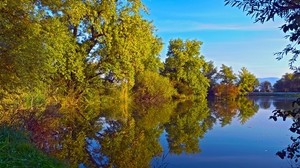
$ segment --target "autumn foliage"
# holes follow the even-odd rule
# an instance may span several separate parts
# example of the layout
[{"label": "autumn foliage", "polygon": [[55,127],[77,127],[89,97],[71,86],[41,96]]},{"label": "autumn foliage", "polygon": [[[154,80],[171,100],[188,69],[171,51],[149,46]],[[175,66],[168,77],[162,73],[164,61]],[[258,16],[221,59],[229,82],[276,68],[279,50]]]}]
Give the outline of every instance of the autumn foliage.
[{"label": "autumn foliage", "polygon": [[217,85],[213,88],[214,94],[217,98],[226,99],[234,99],[239,95],[239,91],[238,87],[232,84],[219,84]]}]

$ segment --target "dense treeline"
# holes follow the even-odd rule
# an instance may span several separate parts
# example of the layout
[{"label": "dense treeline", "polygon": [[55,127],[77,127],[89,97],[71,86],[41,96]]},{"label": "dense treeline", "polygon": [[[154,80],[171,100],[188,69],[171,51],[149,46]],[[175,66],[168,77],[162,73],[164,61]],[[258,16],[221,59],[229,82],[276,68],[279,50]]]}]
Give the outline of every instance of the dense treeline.
[{"label": "dense treeline", "polygon": [[255,89],[255,92],[300,92],[300,74],[296,72],[292,73],[287,73],[285,74],[278,80],[272,85],[271,82],[267,81],[264,81],[260,83],[258,88]]},{"label": "dense treeline", "polygon": [[201,42],[197,40],[187,40],[175,39],[170,41],[166,61],[162,62],[159,55],[163,46],[161,38],[156,36],[152,22],[142,18],[148,11],[140,0],[116,1],[107,0],[103,1],[90,0],[86,1],[69,0],[69,1],[14,0],[14,1],[0,3],[0,66],[0,91],[2,109],[19,108],[45,107],[46,104],[54,104],[59,103],[64,106],[75,105],[82,103],[93,103],[105,95],[118,92],[118,96],[129,102],[130,96],[141,102],[158,102],[167,101],[172,98],[194,98],[205,99],[208,93],[218,96],[228,96],[228,92],[235,95],[244,95],[252,91],[257,84],[256,77],[243,67],[236,78],[231,69],[223,64],[219,73],[211,61],[206,61],[200,52]]},{"label": "dense treeline", "polygon": [[286,74],[282,76],[282,78],[275,83],[273,87],[275,92],[300,92],[300,74],[298,73],[286,73]]}]

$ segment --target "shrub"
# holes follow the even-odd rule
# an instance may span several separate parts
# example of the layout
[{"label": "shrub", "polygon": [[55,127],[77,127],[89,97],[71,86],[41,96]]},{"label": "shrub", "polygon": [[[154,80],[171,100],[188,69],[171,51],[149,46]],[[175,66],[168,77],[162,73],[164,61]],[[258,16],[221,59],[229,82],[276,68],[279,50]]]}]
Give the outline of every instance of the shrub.
[{"label": "shrub", "polygon": [[159,102],[163,102],[171,99],[172,95],[174,95],[175,91],[175,90],[172,85],[168,78],[162,76],[157,73],[149,71],[144,71],[146,72],[139,73],[136,77],[135,85],[133,89],[135,97],[136,100],[140,102],[146,102],[150,103]]}]

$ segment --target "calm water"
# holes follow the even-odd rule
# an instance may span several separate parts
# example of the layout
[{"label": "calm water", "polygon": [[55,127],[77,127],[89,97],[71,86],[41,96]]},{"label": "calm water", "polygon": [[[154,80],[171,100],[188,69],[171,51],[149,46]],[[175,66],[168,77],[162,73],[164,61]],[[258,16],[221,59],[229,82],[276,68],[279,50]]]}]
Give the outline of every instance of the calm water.
[{"label": "calm water", "polygon": [[280,119],[276,122],[269,119],[274,109],[290,109],[293,99],[283,98],[251,97],[253,98],[242,98],[237,101],[221,102],[209,102],[205,101],[193,102],[189,101],[183,102],[174,102],[157,106],[133,105],[129,106],[119,101],[108,99],[97,109],[89,107],[69,109],[60,109],[59,114],[48,112],[33,115],[26,113],[20,115],[20,120],[14,120],[15,124],[23,123],[25,127],[31,132],[31,138],[39,148],[59,159],[64,160],[72,167],[90,167],[141,168],[145,167],[164,168],[177,168],[181,167],[200,168],[261,168],[269,167],[276,168],[295,167],[295,163],[291,160],[279,158],[276,153],[287,147],[291,142],[290,138],[293,134],[288,130],[293,122],[289,117],[286,122]]},{"label": "calm water", "polygon": [[[212,129],[207,132],[201,140],[200,138],[199,147],[202,152],[194,154],[182,153],[178,155],[168,153],[169,148],[167,140],[167,134],[165,131],[161,136],[160,141],[163,146],[165,157],[163,161],[167,167],[177,168],[182,167],[191,167],[195,168],[199,167],[206,168],[218,168],[223,167],[230,168],[234,167],[243,168],[263,168],[270,167],[274,168],[297,167],[293,161],[289,160],[283,160],[276,156],[276,152],[287,147],[291,142],[290,138],[293,134],[288,130],[292,124],[292,120],[283,121],[281,120],[276,122],[268,119],[274,109],[280,108],[291,109],[291,102],[295,99],[281,98],[276,98],[254,97],[256,98],[251,98],[258,107],[257,112],[246,121],[243,123],[238,113],[234,115],[230,123],[226,125],[222,124],[222,120],[217,120]],[[157,159],[152,162],[157,165],[159,159]]]}]

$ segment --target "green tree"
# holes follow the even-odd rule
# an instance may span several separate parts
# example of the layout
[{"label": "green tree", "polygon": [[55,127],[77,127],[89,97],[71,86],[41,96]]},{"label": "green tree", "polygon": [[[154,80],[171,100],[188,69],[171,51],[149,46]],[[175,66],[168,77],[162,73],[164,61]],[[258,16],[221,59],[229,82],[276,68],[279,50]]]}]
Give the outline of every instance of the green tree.
[{"label": "green tree", "polygon": [[[203,74],[204,68],[206,64],[204,57],[200,55],[200,49],[202,42],[195,40],[188,40],[184,41],[180,39],[176,39],[170,41],[166,60],[164,69],[163,74],[169,77],[171,81],[177,84],[175,89],[184,94],[194,94],[199,96],[205,98],[207,94],[207,90],[209,86],[209,81]],[[186,92],[188,91],[182,92],[181,89],[186,86],[191,89],[192,93]]]},{"label": "green tree", "polygon": [[16,92],[20,88],[32,89],[40,84],[40,81],[46,78],[45,73],[52,69],[47,62],[50,58],[48,54],[46,54],[46,50],[43,44],[48,37],[40,23],[43,19],[37,15],[34,18],[32,12],[35,7],[31,0],[24,0],[20,1],[0,2],[0,27],[1,31],[0,36],[0,88],[10,92]]},{"label": "green tree", "polygon": [[268,92],[272,91],[272,85],[269,81],[265,81],[259,84],[260,92]]},{"label": "green tree", "polygon": [[[35,0],[35,1],[24,0],[1,3],[0,8],[1,30],[0,39],[1,61],[0,59],[1,85],[6,86],[9,84],[20,83],[26,86],[33,85],[35,80],[46,84],[50,87],[50,91],[67,95],[74,95],[77,99],[84,93],[87,88],[98,86],[101,80],[101,76],[113,76],[114,81],[124,85],[129,89],[133,88],[135,74],[146,69],[153,71],[157,71],[162,65],[159,59],[159,53],[162,47],[161,39],[154,35],[154,28],[151,22],[143,18],[145,9],[140,0],[122,1],[99,1],[95,0],[85,1],[70,0],[66,1]],[[7,13],[12,13],[12,15],[7,15]]]},{"label": "green tree", "polygon": [[250,92],[251,92],[259,85],[259,81],[258,80],[255,76],[255,75],[251,73],[244,67],[243,67],[239,73],[238,78],[238,83],[237,83],[239,90],[239,94],[241,95],[245,95]]},{"label": "green tree", "polygon": [[280,27],[283,32],[288,34],[287,37],[291,43],[286,46],[281,52],[276,53],[278,59],[282,59],[284,55],[292,54],[292,58],[289,61],[290,68],[299,71],[299,67],[294,66],[294,62],[295,63],[299,55],[299,51],[298,45],[300,42],[300,33],[299,20],[300,16],[299,12],[300,6],[300,1],[296,0],[250,0],[225,0],[225,5],[235,6],[242,9],[243,11],[247,12],[247,15],[251,15],[255,20],[255,22],[259,22],[264,23],[273,20],[277,17],[284,19],[285,23]]},{"label": "green tree", "polygon": [[175,93],[176,92],[168,78],[165,77],[160,75],[156,72],[148,71],[144,71],[146,72],[142,72],[137,75],[135,85],[133,89],[136,99],[138,102],[151,103],[157,103],[164,102],[170,100]]},{"label": "green tree", "polygon": [[277,81],[274,85],[274,90],[278,92],[299,92],[300,90],[300,85],[299,87],[300,79],[300,75],[297,73],[285,73],[287,74],[283,75],[281,79]]},{"label": "green tree", "polygon": [[236,79],[237,79],[237,78],[233,71],[232,67],[229,67],[223,64],[222,65],[219,72],[218,73],[218,79],[219,79],[222,81],[219,83],[227,85],[228,84],[234,84]]},{"label": "green tree", "polygon": [[208,78],[210,86],[209,87],[208,91],[208,95],[211,96],[213,95],[213,89],[214,87],[217,83],[217,73],[218,71],[213,62],[214,61],[208,61],[210,62],[206,62],[205,67],[204,65],[203,73],[206,78]]}]

